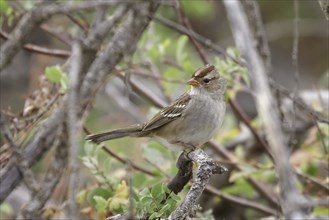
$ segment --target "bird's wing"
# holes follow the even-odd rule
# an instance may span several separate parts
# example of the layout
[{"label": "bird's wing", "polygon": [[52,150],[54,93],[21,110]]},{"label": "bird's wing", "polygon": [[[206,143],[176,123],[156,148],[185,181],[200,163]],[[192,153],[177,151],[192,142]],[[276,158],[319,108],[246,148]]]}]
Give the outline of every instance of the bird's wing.
[{"label": "bird's wing", "polygon": [[143,131],[149,131],[153,129],[158,128],[182,116],[183,113],[185,109],[189,103],[191,99],[190,95],[186,93],[185,93],[181,96],[175,101],[168,106],[164,108],[158,113],[148,122],[146,122],[143,128]]}]

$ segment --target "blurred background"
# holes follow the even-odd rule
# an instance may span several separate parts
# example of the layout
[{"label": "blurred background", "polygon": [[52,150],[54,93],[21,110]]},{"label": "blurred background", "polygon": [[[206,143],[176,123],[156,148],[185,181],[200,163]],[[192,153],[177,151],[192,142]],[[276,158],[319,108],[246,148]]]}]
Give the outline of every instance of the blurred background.
[{"label": "blurred background", "polygon": [[[277,0],[259,1],[260,10],[270,48],[272,65],[272,74],[275,81],[292,92],[296,85],[292,56],[294,23],[297,18],[299,30],[298,63],[300,77],[298,81],[300,90],[306,93],[306,102],[321,111],[328,111],[329,87],[329,58],[328,23],[317,0],[299,0],[299,17],[295,18],[292,0],[278,1]],[[203,65],[197,53],[187,38],[158,22],[152,21],[139,43],[135,54],[125,58],[118,68],[124,69],[126,74],[131,74],[129,79],[141,85],[149,95],[157,97],[162,103],[167,103],[176,98],[188,88],[185,84],[195,70]],[[94,133],[107,129],[113,129],[143,122],[154,115],[158,110],[150,101],[137,94],[125,80],[112,74],[100,89],[85,126]],[[59,64],[65,71],[68,60],[22,50],[14,59],[10,65],[0,76],[0,109],[18,114],[25,109],[26,101],[40,85],[40,77],[45,74],[45,68]],[[268,155],[250,138],[250,133],[228,106],[227,115],[222,129],[214,140],[226,146],[228,150],[236,155],[238,162],[250,164],[259,163],[270,168],[261,173],[273,191],[278,192],[273,168]],[[223,48],[234,48],[234,42],[224,7],[221,1],[192,1],[186,0],[181,2],[185,13],[189,20],[194,31],[207,38]],[[108,146],[119,155],[129,159],[137,164],[172,176],[176,173],[175,162],[180,152],[169,152],[154,140],[125,138],[109,142]],[[88,192],[101,182],[95,172],[101,170],[111,179],[124,179],[127,174],[127,167],[112,159],[105,153],[85,142],[81,136],[80,156],[81,160],[81,192]],[[323,153],[320,140],[316,138],[317,132],[315,126],[308,130],[310,121],[307,121],[307,129],[301,129],[302,142],[298,136],[299,145],[306,151],[295,153],[292,158],[294,165],[304,168],[307,173],[328,182],[328,164],[322,159],[306,166],[302,165]],[[67,45],[45,31],[46,27],[57,28],[58,33],[77,35],[81,30],[66,16],[55,16],[43,24],[43,28],[36,28],[28,42],[42,47],[70,50],[71,45]],[[229,202],[223,203],[216,197],[205,193],[200,202],[204,211],[212,208],[214,217],[222,219],[253,219],[264,215]],[[255,196],[253,188],[244,181],[235,176],[232,181],[229,175],[212,179],[212,185],[219,187],[226,187],[226,192],[263,202],[263,198]],[[226,94],[236,100],[256,128],[262,128],[259,122],[252,93],[241,88],[235,89],[233,82],[229,90],[235,92]],[[21,205],[30,198],[24,191],[24,187],[20,187],[6,199],[16,211]],[[144,180],[149,178],[138,173],[133,176],[135,187],[146,187],[157,182],[169,180],[163,176]],[[52,199],[54,205],[61,206],[65,198],[67,183],[65,174]],[[178,22],[178,18],[170,3],[162,4],[156,15]],[[15,14],[34,7],[37,1],[13,1],[6,1],[14,10]],[[32,169],[39,178],[51,162],[52,151],[50,152]],[[13,20],[1,10],[1,31],[9,33],[17,20]],[[88,28],[88,21],[94,19],[93,11],[75,15]],[[87,160],[95,156],[99,164],[95,169]],[[214,54],[208,51],[211,60],[216,64],[219,62]],[[309,191],[319,194],[323,191],[309,187]],[[4,37],[0,37],[0,45],[5,41]],[[324,129],[325,134],[329,133],[327,125]],[[212,149],[207,149],[208,153],[213,153]],[[83,200],[81,207],[86,207]],[[91,216],[90,211],[83,210]],[[216,154],[216,159],[221,159]]]}]

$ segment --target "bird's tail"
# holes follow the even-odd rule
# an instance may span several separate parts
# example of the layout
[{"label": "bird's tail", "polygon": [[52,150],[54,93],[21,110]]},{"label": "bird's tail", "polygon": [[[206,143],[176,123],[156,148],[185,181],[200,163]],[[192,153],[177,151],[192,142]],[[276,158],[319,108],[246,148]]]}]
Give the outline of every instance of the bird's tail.
[{"label": "bird's tail", "polygon": [[142,131],[142,126],[140,125],[134,125],[136,126],[126,128],[109,131],[96,134],[92,134],[87,136],[86,139],[87,140],[95,143],[98,144],[105,141],[115,139],[124,137],[129,136],[140,136],[140,132]]}]

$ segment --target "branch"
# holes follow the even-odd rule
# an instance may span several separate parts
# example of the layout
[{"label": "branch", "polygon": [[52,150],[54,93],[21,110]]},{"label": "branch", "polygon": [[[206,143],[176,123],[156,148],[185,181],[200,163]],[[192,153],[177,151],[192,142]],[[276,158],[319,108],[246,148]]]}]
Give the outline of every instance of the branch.
[{"label": "branch", "polygon": [[187,157],[192,161],[198,164],[198,168],[191,187],[183,201],[175,211],[170,214],[169,219],[184,219],[189,216],[190,212],[194,206],[197,200],[201,195],[210,179],[213,174],[225,174],[228,170],[224,166],[220,165],[211,159],[202,149],[197,149],[189,153],[187,153]]},{"label": "branch", "polygon": [[216,189],[215,187],[211,186],[208,185],[205,190],[228,201],[233,202],[242,206],[256,210],[269,215],[275,216],[277,215],[277,211],[260,203],[256,203],[256,202],[228,194]]},{"label": "branch", "polygon": [[156,16],[157,17],[153,17],[155,21],[157,21],[162,24],[177,31],[190,37],[190,36],[205,47],[208,48],[216,53],[216,54],[224,56],[230,59],[234,62],[242,66],[246,66],[242,60],[237,59],[226,53],[225,49],[215,44],[210,40],[191,30],[189,30],[183,26],[176,23],[167,19]]},{"label": "branch", "polygon": [[82,63],[81,65],[82,58],[80,42],[76,41],[73,44],[72,49],[71,64],[69,78],[69,86],[67,108],[67,113],[69,144],[70,149],[69,152],[69,161],[68,166],[69,174],[68,193],[69,193],[68,197],[69,209],[68,216],[72,218],[78,218],[77,213],[76,197],[79,183],[79,165],[78,161],[79,149],[79,139],[81,128],[81,121],[78,117],[78,113],[79,99],[78,100],[79,79],[81,76],[81,71]]},{"label": "branch", "polygon": [[2,71],[10,62],[24,44],[26,40],[36,26],[40,24],[45,20],[50,18],[53,14],[62,14],[77,11],[91,9],[101,6],[105,6],[114,5],[120,2],[120,0],[114,0],[110,1],[102,1],[98,2],[92,1],[78,3],[56,4],[45,4],[38,7],[34,8],[26,13],[20,20],[14,29],[8,37],[8,39],[2,46],[0,50],[0,71]]},{"label": "branch", "polygon": [[67,163],[68,150],[67,145],[68,147],[68,140],[65,122],[63,126],[62,123],[57,130],[57,132],[53,131],[56,137],[53,146],[56,150],[54,158],[45,176],[44,181],[41,185],[42,187],[36,194],[20,211],[17,218],[20,219],[39,219],[39,212],[44,206],[49,199],[52,194],[62,175]]},{"label": "branch", "polygon": [[308,215],[305,206],[307,202],[306,198],[299,194],[296,188],[296,178],[289,162],[289,158],[287,148],[287,142],[286,138],[282,132],[279,122],[278,110],[275,100],[272,96],[266,76],[265,67],[253,45],[249,26],[245,15],[239,2],[226,0],[224,2],[236,44],[240,47],[248,62],[248,67],[251,73],[251,77],[255,91],[258,111],[265,127],[265,131],[267,135],[276,166],[276,170],[278,175],[281,192],[280,196],[282,209],[285,217],[290,219],[299,218],[307,219]]},{"label": "branch", "polygon": [[[50,56],[57,57],[65,59],[69,57],[70,56],[70,52],[65,50],[55,49],[51,49],[31,44],[25,44],[23,47],[24,49],[28,51]],[[0,35],[3,39],[7,39],[9,38],[8,34],[1,30],[0,31]]]}]

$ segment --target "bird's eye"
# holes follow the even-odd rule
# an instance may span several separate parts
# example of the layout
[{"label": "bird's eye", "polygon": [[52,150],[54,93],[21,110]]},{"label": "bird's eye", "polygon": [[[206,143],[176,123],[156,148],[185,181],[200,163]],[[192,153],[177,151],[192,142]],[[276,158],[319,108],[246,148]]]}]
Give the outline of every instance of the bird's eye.
[{"label": "bird's eye", "polygon": [[208,78],[204,79],[203,78],[203,82],[207,84],[210,82],[210,79],[206,79]]}]

